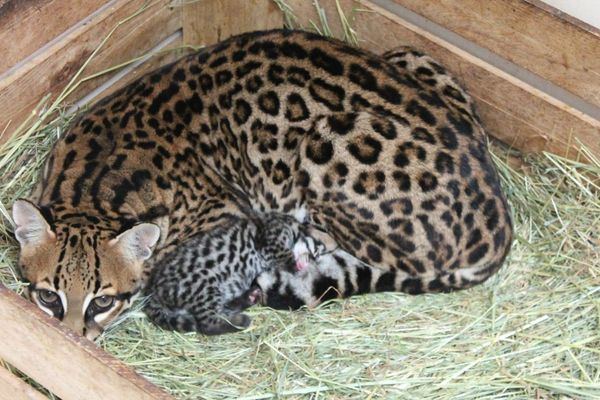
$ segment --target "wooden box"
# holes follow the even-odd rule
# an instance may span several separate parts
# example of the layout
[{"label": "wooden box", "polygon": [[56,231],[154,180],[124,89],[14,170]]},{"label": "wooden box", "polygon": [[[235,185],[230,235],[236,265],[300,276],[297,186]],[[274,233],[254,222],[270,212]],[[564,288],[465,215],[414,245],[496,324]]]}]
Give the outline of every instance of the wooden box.
[{"label": "wooden box", "polygon": [[[429,53],[452,71],[476,99],[483,121],[490,134],[513,147],[526,152],[549,151],[572,158],[600,156],[600,31],[535,0],[320,0],[318,4],[333,35],[343,36],[344,27],[339,18],[340,9],[356,32],[360,45],[377,53],[401,45],[410,45]],[[285,19],[280,9],[283,3],[294,11],[296,24],[307,27],[320,18],[312,0],[201,0],[195,1],[147,0],[0,0],[0,143],[17,134],[57,99],[76,105],[90,103],[126,84],[145,72],[176,59],[194,46],[208,45],[244,31],[282,27]],[[85,339],[77,336],[7,289],[0,286],[0,357],[63,399],[100,399],[107,398],[148,399],[170,398],[168,394],[143,379],[132,370]],[[36,399],[44,396],[0,365],[0,399]],[[66,86],[72,79],[80,84]],[[84,74],[77,74],[85,64]]]}]

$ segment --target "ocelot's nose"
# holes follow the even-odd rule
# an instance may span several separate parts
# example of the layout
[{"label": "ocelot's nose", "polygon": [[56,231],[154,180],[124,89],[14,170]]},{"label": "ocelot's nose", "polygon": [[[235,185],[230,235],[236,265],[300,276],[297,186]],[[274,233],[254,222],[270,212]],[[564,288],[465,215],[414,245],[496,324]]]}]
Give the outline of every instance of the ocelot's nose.
[{"label": "ocelot's nose", "polygon": [[69,310],[63,319],[62,322],[68,327],[72,330],[81,335],[85,335],[85,322],[83,317],[80,313],[77,315],[72,311],[74,310]]},{"label": "ocelot's nose", "polygon": [[94,327],[90,328],[84,328],[83,335],[88,339],[92,341],[93,341],[98,337],[99,337],[103,330],[98,327]]}]

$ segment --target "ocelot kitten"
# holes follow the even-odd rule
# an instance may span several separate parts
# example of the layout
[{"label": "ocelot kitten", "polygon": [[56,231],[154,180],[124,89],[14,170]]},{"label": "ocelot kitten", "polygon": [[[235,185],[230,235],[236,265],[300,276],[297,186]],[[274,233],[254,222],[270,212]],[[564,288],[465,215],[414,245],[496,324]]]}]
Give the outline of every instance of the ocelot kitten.
[{"label": "ocelot kitten", "polygon": [[306,262],[312,262],[326,252],[325,245],[315,241],[307,235],[303,226],[292,217],[278,215],[272,213],[247,219],[234,218],[207,232],[199,234],[182,243],[158,262],[151,274],[146,290],[149,297],[144,309],[151,320],[164,328],[186,332],[194,331],[210,335],[232,332],[249,327],[251,319],[241,311],[260,301],[261,289],[253,283],[259,274],[276,269],[284,273],[293,274],[309,267]]},{"label": "ocelot kitten", "polygon": [[266,305],[291,308],[307,301],[316,302],[332,293],[345,296],[379,290],[397,290],[415,294],[467,288],[484,281],[499,269],[510,247],[513,232],[508,208],[486,146],[485,134],[470,98],[440,65],[423,55],[403,49],[380,56],[307,32],[278,30],[243,34],[182,59],[145,76],[90,108],[55,145],[29,201],[19,199],[12,208],[20,250],[20,270],[33,302],[79,332],[93,338],[128,306],[154,265],[189,238],[218,228],[233,216],[243,217],[249,207],[257,212],[275,212],[293,216],[329,234],[340,248],[318,263],[317,273],[281,274],[277,269],[260,277]]}]

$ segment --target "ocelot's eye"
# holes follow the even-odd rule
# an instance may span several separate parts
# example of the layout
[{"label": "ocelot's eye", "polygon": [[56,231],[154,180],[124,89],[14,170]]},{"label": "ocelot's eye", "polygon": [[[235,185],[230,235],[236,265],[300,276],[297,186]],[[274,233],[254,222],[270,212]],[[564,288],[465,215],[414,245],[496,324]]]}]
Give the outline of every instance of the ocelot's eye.
[{"label": "ocelot's eye", "polygon": [[104,295],[105,296],[100,296],[93,299],[92,302],[93,307],[95,308],[96,314],[104,312],[111,308],[114,303],[115,299],[115,297],[114,296]]},{"label": "ocelot's eye", "polygon": [[61,305],[60,298],[56,292],[50,290],[46,290],[42,289],[43,290],[37,290],[37,295],[40,302],[43,305],[50,308],[56,307]]}]

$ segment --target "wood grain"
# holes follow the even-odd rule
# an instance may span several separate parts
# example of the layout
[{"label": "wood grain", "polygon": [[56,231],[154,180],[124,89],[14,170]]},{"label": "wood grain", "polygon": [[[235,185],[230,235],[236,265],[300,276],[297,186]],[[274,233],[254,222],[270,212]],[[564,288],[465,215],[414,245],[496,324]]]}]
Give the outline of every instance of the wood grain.
[{"label": "wood grain", "polygon": [[48,399],[46,397],[25,382],[21,379],[4,368],[0,366],[0,400],[39,400]]},{"label": "wood grain", "polygon": [[204,0],[196,2],[191,2],[184,5],[183,18],[184,43],[192,45],[210,45],[237,34],[248,31],[283,27],[283,16],[274,1],[270,0]]},{"label": "wood grain", "polygon": [[[367,0],[340,0],[339,4],[352,21],[352,25],[356,30],[362,47],[379,53],[401,45],[410,45],[429,53],[449,69],[469,91],[476,100],[478,108],[488,132],[506,143],[526,152],[548,151],[573,158],[578,157],[579,141],[586,146],[595,154],[600,154],[600,121],[580,112],[487,63],[456,47],[442,39],[407,22],[399,16],[387,11]],[[288,0],[302,24],[307,25],[310,20],[318,21],[317,15],[312,4],[302,0]],[[341,37],[341,31],[335,0],[320,0],[319,4],[326,10],[330,27],[334,33]]]},{"label": "wood grain", "polygon": [[11,0],[0,8],[0,55],[0,73],[4,72],[52,40],[106,3],[106,0],[90,0],[82,1],[74,8],[72,0],[31,0],[27,1],[19,0]]},{"label": "wood grain", "polygon": [[101,93],[96,98],[92,100],[91,104],[103,97],[108,96],[147,73],[172,62],[184,56],[184,55],[191,50],[183,48],[183,37],[180,35],[159,53],[154,55],[132,70],[124,77],[116,82]]},{"label": "wood grain", "polygon": [[56,319],[48,316],[32,304],[0,284],[0,313],[2,320],[0,327],[0,357],[26,374],[64,400],[79,399],[126,399],[130,400],[173,399],[168,394],[139,376],[136,372],[99,348],[95,344],[66,328]]},{"label": "wood grain", "polygon": [[[82,21],[59,40],[46,47],[43,52],[32,54],[21,67],[6,75],[0,75],[0,132],[9,124],[9,128],[0,139],[0,143],[4,142],[47,93],[51,93],[54,99],[58,95],[111,30],[119,24],[114,34],[92,61],[82,76],[83,77],[129,60],[144,54],[165,38],[181,27],[181,8],[169,8],[170,0],[156,0],[134,18],[126,20],[137,12],[148,1],[142,0],[111,0],[108,7],[104,7],[90,18]],[[108,79],[112,74],[106,74],[81,86],[67,101],[74,102],[85,93]]]},{"label": "wood grain", "polygon": [[[115,65],[145,54],[153,48],[162,40],[171,34],[181,29],[181,8],[175,8],[169,7],[173,0],[162,0],[154,7],[133,21],[131,27],[122,35],[108,42],[106,46],[94,61],[87,69],[84,76],[89,76],[105,70]],[[111,73],[83,83],[71,96],[71,100],[78,99],[112,76]],[[138,75],[131,75],[120,81],[120,86],[136,79]],[[181,39],[174,44],[170,44],[169,49],[182,44]]]},{"label": "wood grain", "polygon": [[442,0],[434,1],[412,0],[392,0],[411,10],[477,44],[490,50],[563,88],[568,90],[596,106],[600,106],[600,30],[574,19],[539,1],[507,0]]}]

